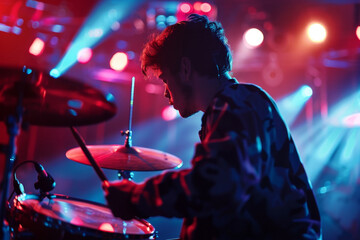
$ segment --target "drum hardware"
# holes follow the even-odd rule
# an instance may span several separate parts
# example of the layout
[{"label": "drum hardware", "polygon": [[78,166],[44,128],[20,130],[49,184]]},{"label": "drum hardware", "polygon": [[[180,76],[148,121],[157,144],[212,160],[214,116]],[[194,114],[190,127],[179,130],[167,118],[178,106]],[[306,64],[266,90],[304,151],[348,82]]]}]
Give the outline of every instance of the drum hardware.
[{"label": "drum hardware", "polygon": [[[76,129],[72,126],[71,129],[73,135],[85,156],[86,156],[86,158],[92,166],[99,177],[103,184],[108,185],[109,183],[105,175],[99,166],[86,146],[86,144],[84,140]],[[122,135],[126,135],[125,146],[125,147],[130,149],[132,145],[132,133],[131,129],[132,119],[133,105],[134,85],[135,81],[135,77],[133,77],[132,80],[131,90],[130,105],[129,129],[125,132],[121,131]],[[131,172],[129,172],[125,170],[119,170],[118,173],[118,177],[120,178],[124,178],[130,180],[131,180],[132,176]]]},{"label": "drum hardware", "polygon": [[[74,126],[98,123],[115,115],[116,109],[115,105],[111,102],[96,89],[92,88],[87,85],[63,78],[56,79],[46,74],[24,67],[21,73],[16,69],[6,69],[0,68],[0,72],[5,80],[0,85],[0,121],[6,120],[9,137],[9,143],[5,150],[7,158],[3,184],[3,195],[1,211],[1,223],[4,224],[5,214],[7,208],[6,219],[11,219],[12,236],[16,239],[26,239],[30,236],[36,239],[73,239],[156,239],[155,229],[147,221],[137,218],[127,222],[113,216],[111,210],[104,205],[91,202],[47,193],[55,187],[55,180],[37,163],[33,163],[39,175],[35,188],[41,189],[39,195],[26,194],[15,174],[18,165],[14,171],[14,190],[17,195],[14,199],[12,209],[9,203],[12,196],[6,201],[10,175],[16,156],[16,138],[20,131],[20,128],[29,124],[44,126],[69,126],[80,147],[69,151],[65,154],[69,159],[93,166],[100,179],[106,184],[107,179],[101,169],[102,167],[118,170],[118,177],[131,180],[132,171],[146,171],[161,170],[179,167],[183,164],[180,159],[170,154],[155,150],[132,146],[132,136],[131,123],[132,119],[134,84],[135,78],[133,78],[131,94],[129,130],[120,132],[126,136],[124,145],[96,146],[87,146]],[[2,230],[1,239],[5,236]],[[44,230],[48,234],[43,234]],[[5,229],[2,225],[1,230]]]},{"label": "drum hardware", "polygon": [[[124,145],[127,150],[130,150],[132,146],[132,121],[133,111],[134,91],[135,82],[135,78],[133,75],[132,79],[130,96],[130,100],[129,117],[129,129],[126,131],[121,131],[121,135],[125,135],[126,136]],[[120,169],[118,171],[118,177],[121,181],[121,179],[132,180],[133,178],[133,172],[131,171]]]},{"label": "drum hardware", "polygon": [[[114,116],[116,112],[116,107],[114,103],[108,100],[99,90],[88,85],[65,78],[60,78],[56,79],[43,72],[34,70],[25,66],[22,69],[6,67],[0,67],[1,80],[0,85],[0,120],[6,123],[7,132],[9,136],[8,145],[1,145],[1,150],[5,153],[6,157],[2,187],[2,191],[0,211],[0,239],[4,239],[6,226],[4,224],[6,211],[9,206],[7,200],[9,186],[9,182],[14,163],[16,159],[16,139],[22,129],[30,124],[42,126],[77,126],[98,123]],[[22,192],[19,184],[18,192]],[[40,190],[45,186],[39,186]],[[41,166],[39,170],[41,173]]]},{"label": "drum hardware", "polygon": [[[45,171],[41,164],[34,161],[23,161],[15,167],[13,172],[14,186],[14,190],[17,194],[13,200],[12,207],[9,205],[6,219],[10,227],[11,239],[22,240],[30,239],[45,240],[51,239],[60,240],[75,240],[82,239],[86,240],[125,239],[154,239],[157,237],[156,232],[153,226],[145,220],[137,218],[129,221],[124,221],[119,218],[114,218],[110,209],[104,205],[92,202],[69,197],[64,195],[52,194],[41,189],[42,186],[51,191],[55,186],[55,182],[49,173]],[[38,181],[33,186],[40,189],[40,194],[36,195],[32,194],[26,194],[22,185],[16,177],[16,170],[27,163],[33,163],[38,174]],[[49,185],[49,177],[52,184]],[[11,195],[9,203],[12,197]]]},{"label": "drum hardware", "polygon": [[5,219],[6,211],[9,205],[6,199],[8,192],[10,176],[16,157],[16,143],[17,137],[20,133],[20,127],[22,123],[23,109],[24,85],[25,80],[26,76],[26,69],[25,66],[21,75],[20,86],[19,90],[17,93],[17,99],[15,109],[12,113],[7,116],[6,121],[7,132],[9,136],[9,141],[5,151],[6,155],[4,172],[2,184],[2,193],[0,209],[0,238],[3,240],[6,234],[5,223]]},{"label": "drum hardware", "polygon": [[[104,205],[56,194],[49,194],[48,190],[50,191],[56,186],[50,174],[45,171],[41,164],[34,161],[24,161],[15,167],[13,172],[14,184],[14,191],[18,194],[13,201],[13,207],[9,209],[7,218],[10,226],[11,234],[16,240],[36,239],[43,240],[47,239],[70,240],[87,239],[100,240],[131,239],[156,239],[157,233],[152,225],[143,219],[137,218],[127,221],[113,217],[111,210]],[[26,194],[21,184],[16,177],[16,170],[26,163],[33,163],[38,174],[38,181],[33,185],[41,190],[39,195]],[[74,127],[71,127],[75,137],[81,147],[82,145],[85,154],[87,152],[85,143]],[[94,161],[94,168],[102,180],[107,182],[106,177],[102,171],[96,164],[95,160],[90,160],[92,158],[90,153],[88,153],[89,161]]]},{"label": "drum hardware", "polygon": [[11,225],[13,229],[12,233],[16,240],[24,240],[28,239],[45,240],[51,239],[60,240],[104,240],[127,239],[156,239],[156,233],[154,227],[146,221],[138,218],[127,221],[118,218],[114,218],[110,209],[105,205],[57,194],[50,194],[45,197],[29,194],[23,194],[15,197],[13,201],[13,207],[11,210],[12,221]]},{"label": "drum hardware", "polygon": [[31,163],[33,164],[35,169],[38,174],[37,178],[37,182],[34,183],[34,187],[35,189],[40,191],[40,196],[46,195],[55,188],[56,184],[55,180],[54,179],[44,168],[41,164],[35,161],[28,160],[22,162],[16,166],[15,166],[12,174],[13,178],[13,191],[10,195],[8,202],[9,202],[15,192],[17,196],[18,195],[25,194],[25,191],[23,185],[18,179],[16,175],[16,172],[19,167],[22,166],[27,163]]},{"label": "drum hardware", "polygon": [[[134,84],[135,79],[133,76],[132,80],[132,84],[130,106],[129,126],[129,130],[125,131],[121,131],[121,134],[126,136],[124,145],[87,145],[87,149],[88,149],[98,165],[102,168],[118,170],[118,175],[120,179],[132,179],[132,171],[148,171],[163,170],[181,167],[183,162],[176,156],[160,151],[147,148],[132,146],[132,130],[131,130],[133,106]],[[81,148],[77,147],[69,150],[66,153],[66,157],[71,160],[87,165],[91,165]]]},{"label": "drum hardware", "polygon": [[109,119],[116,114],[116,107],[111,97],[105,95],[99,90],[87,84],[64,77],[54,78],[44,72],[24,67],[22,71],[16,68],[0,68],[1,79],[0,88],[0,120],[4,120],[8,116],[14,113],[19,99],[19,92],[22,92],[22,115],[24,122],[32,125],[60,127],[76,126],[80,126],[99,123]]}]

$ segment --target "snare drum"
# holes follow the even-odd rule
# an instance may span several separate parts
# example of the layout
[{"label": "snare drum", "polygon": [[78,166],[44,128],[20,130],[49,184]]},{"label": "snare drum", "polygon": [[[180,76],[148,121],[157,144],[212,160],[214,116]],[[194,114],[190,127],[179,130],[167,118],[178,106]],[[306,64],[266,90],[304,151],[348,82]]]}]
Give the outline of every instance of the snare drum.
[{"label": "snare drum", "polygon": [[93,202],[76,199],[61,195],[50,195],[42,199],[37,195],[24,194],[15,197],[8,221],[11,228],[12,239],[18,239],[22,240],[27,239],[67,240],[84,239],[94,240],[99,239],[156,239],[154,227],[146,221],[141,219],[135,219],[127,221],[114,217],[111,211],[107,206]]}]

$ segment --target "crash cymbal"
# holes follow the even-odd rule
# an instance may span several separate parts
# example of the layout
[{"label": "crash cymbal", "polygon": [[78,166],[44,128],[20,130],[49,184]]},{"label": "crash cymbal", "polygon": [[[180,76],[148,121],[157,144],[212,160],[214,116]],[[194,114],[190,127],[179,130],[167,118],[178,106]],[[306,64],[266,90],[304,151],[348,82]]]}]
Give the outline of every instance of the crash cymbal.
[{"label": "crash cymbal", "polygon": [[78,126],[98,123],[109,119],[116,114],[116,107],[109,97],[104,95],[101,91],[87,84],[64,77],[54,78],[44,72],[28,68],[26,69],[0,67],[0,121],[5,121],[7,116],[17,113],[18,100],[22,98],[21,105],[23,121],[34,125],[49,126]]},{"label": "crash cymbal", "polygon": [[[87,147],[93,157],[100,167],[109,169],[135,171],[151,171],[178,168],[182,165],[182,161],[176,156],[160,151],[142,147],[126,147],[122,145],[88,145]],[[87,165],[91,165],[80,147],[71,149],[66,152],[66,157],[71,160]]]}]

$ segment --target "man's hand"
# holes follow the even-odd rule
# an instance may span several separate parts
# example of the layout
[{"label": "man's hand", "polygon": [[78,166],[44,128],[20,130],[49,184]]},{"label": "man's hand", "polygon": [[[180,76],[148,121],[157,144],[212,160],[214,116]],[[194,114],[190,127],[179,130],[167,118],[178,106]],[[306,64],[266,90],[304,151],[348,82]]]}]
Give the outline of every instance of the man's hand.
[{"label": "man's hand", "polygon": [[130,220],[135,218],[136,214],[135,209],[131,201],[131,196],[132,192],[136,186],[136,184],[130,181],[126,180],[122,180],[120,181],[115,181],[111,183],[105,181],[102,185],[108,205],[112,212],[115,217],[119,217],[124,220]]}]

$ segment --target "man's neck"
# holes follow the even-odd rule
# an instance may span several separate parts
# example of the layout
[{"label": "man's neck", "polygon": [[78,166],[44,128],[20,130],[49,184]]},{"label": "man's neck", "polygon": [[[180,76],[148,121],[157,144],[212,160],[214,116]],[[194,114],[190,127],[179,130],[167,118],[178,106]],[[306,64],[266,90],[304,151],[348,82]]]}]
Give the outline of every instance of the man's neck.
[{"label": "man's neck", "polygon": [[227,80],[231,79],[231,77],[228,73],[225,73],[218,78],[199,76],[198,79],[196,86],[195,92],[197,97],[196,100],[198,106],[201,111],[205,112],[208,107],[211,103],[215,95],[220,91],[230,84],[230,81]]}]

